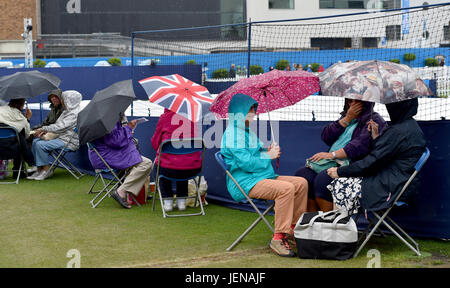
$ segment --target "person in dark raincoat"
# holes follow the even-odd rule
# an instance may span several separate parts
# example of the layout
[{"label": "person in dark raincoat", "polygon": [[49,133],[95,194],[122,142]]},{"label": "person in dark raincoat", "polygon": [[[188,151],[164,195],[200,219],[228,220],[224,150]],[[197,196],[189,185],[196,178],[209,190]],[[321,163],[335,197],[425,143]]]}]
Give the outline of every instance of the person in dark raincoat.
[{"label": "person in dark raincoat", "polygon": [[[366,211],[374,211],[389,208],[413,172],[415,165],[425,150],[425,141],[423,133],[413,116],[417,114],[418,100],[416,98],[385,105],[391,119],[390,125],[378,137],[377,125],[372,122],[369,126],[372,136],[375,140],[373,148],[366,157],[347,166],[328,168],[328,174],[333,178],[337,178],[328,186],[332,193],[335,205],[339,208],[343,208],[352,213],[356,212],[360,206]],[[419,177],[415,177],[400,199],[405,201],[412,192],[416,191]]]},{"label": "person in dark raincoat", "polygon": [[[374,103],[349,99],[346,99],[343,111],[339,119],[324,127],[321,137],[324,143],[331,147],[329,152],[318,152],[309,159],[316,162],[322,159],[331,159],[338,160],[348,159],[350,163],[363,158],[368,154],[373,144],[372,138],[367,128],[368,121],[372,120],[377,123],[380,133],[386,127],[386,123],[382,117],[377,113],[373,111]],[[304,177],[308,182],[308,211],[331,211],[333,208],[333,199],[331,193],[327,187],[333,179],[328,176],[326,169],[318,173],[309,167],[304,166],[295,171],[295,176]],[[333,146],[338,141],[342,141],[343,136],[348,138],[339,146]],[[353,128],[352,132],[348,130]]]},{"label": "person in dark raincoat", "polygon": [[50,91],[48,95],[48,101],[51,103],[49,107],[50,107],[50,111],[47,116],[45,120],[40,124],[36,126],[33,127],[32,130],[35,130],[48,125],[54,124],[61,114],[63,113],[64,109],[61,104],[61,98],[62,92],[59,88],[54,90]]}]

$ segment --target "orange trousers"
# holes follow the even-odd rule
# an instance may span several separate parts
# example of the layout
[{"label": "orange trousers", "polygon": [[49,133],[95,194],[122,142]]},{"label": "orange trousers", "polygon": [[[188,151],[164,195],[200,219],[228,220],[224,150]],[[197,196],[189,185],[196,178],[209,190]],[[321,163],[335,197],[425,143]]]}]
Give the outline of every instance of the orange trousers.
[{"label": "orange trousers", "polygon": [[305,178],[292,176],[280,176],[275,179],[264,179],[257,183],[249,192],[249,197],[258,199],[273,200],[275,201],[275,233],[286,233],[291,234],[293,233],[291,225],[295,225],[300,217],[307,210],[308,190],[308,184]]}]

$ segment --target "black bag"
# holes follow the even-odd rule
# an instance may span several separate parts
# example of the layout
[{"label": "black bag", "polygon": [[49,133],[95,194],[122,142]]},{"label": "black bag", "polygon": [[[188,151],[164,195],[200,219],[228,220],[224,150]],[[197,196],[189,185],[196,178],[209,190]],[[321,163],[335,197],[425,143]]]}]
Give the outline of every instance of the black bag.
[{"label": "black bag", "polygon": [[299,258],[314,259],[326,259],[343,260],[351,258],[356,250],[358,239],[358,233],[356,224],[346,211],[335,210],[325,213],[321,211],[304,213],[297,223],[294,230],[294,236],[296,241]]}]

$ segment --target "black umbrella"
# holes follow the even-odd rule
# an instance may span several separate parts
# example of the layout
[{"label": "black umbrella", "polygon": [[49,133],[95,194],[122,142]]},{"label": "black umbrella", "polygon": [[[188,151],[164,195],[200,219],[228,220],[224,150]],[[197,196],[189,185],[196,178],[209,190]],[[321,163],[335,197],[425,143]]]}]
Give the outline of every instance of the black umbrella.
[{"label": "black umbrella", "polygon": [[29,98],[40,95],[47,92],[52,90],[58,88],[61,81],[58,77],[48,73],[43,73],[36,70],[30,70],[32,71],[21,72],[17,72],[13,74],[0,77],[0,99],[6,100],[15,99],[25,98]]},{"label": "black umbrella", "polygon": [[124,112],[136,97],[133,88],[132,79],[114,83],[114,84],[96,93],[90,102],[78,115],[77,123],[80,145],[82,145],[99,138],[111,132],[120,119],[120,114]]}]

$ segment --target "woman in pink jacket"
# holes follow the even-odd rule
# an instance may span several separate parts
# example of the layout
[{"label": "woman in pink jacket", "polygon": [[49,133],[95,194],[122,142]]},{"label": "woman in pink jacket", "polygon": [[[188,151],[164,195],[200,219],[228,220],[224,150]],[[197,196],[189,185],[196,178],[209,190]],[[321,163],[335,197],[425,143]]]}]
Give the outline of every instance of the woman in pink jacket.
[{"label": "woman in pink jacket", "polygon": [[[196,124],[185,118],[165,108],[165,112],[160,117],[154,134],[151,140],[152,148],[158,151],[160,144],[168,139],[199,138],[198,128]],[[160,167],[160,174],[164,175],[171,178],[178,178],[183,179],[191,177],[199,173],[201,168],[201,152],[183,155],[169,154],[163,154],[161,158],[157,153],[155,162],[156,166],[161,160]],[[169,212],[173,210],[173,199],[172,181],[161,177],[159,184],[161,191],[162,198],[172,198],[170,199],[164,199],[164,207],[165,211]],[[177,206],[179,210],[186,210],[186,198],[182,198],[188,196],[188,181],[176,181]]]}]

